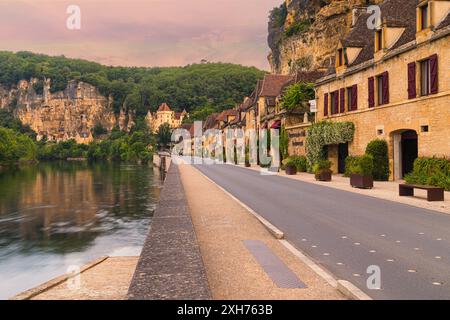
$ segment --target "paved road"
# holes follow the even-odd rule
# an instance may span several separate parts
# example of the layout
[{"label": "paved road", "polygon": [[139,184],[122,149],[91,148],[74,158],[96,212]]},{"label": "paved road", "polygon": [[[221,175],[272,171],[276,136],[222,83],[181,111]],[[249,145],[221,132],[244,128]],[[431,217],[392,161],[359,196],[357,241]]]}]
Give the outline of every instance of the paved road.
[{"label": "paved road", "polygon": [[[196,165],[198,169],[225,189],[283,231],[287,240],[341,279],[349,280],[374,299],[450,299],[450,215],[318,185],[277,176],[264,176],[255,171],[229,165]],[[368,277],[367,268],[372,265],[381,267],[381,290],[368,290],[366,283]]]}]

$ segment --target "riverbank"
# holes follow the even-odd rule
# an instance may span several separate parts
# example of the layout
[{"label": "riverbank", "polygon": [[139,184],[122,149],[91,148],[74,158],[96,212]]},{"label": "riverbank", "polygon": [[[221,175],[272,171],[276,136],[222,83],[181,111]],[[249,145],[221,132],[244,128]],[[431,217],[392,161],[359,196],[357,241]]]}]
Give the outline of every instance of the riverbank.
[{"label": "riverbank", "polygon": [[[126,296],[131,279],[139,257],[102,257],[82,267],[79,272],[70,276],[64,275],[51,280],[39,286],[22,293],[10,299],[13,300],[125,300]],[[76,285],[78,278],[80,286]]]}]

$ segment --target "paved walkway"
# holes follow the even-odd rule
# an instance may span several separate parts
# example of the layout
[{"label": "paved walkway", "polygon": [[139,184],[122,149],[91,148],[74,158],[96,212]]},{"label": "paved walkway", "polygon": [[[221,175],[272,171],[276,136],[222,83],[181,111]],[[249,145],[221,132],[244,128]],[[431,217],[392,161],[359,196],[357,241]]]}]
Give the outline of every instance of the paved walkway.
[{"label": "paved walkway", "polygon": [[[400,181],[392,182],[393,181],[383,182],[374,181],[374,189],[364,189],[352,188],[350,185],[349,178],[339,175],[333,175],[332,182],[324,182],[316,181],[313,174],[305,173],[299,173],[296,175],[286,175],[284,171],[280,171],[277,175],[282,177],[311,183],[360,194],[368,196],[402,203],[418,207],[450,214],[450,192],[445,192],[445,201],[441,202],[428,202],[426,199],[426,190],[415,190],[415,197],[401,197],[400,198],[398,188]],[[254,170],[259,172],[262,169],[258,166],[254,166],[246,169]]]},{"label": "paved walkway", "polygon": [[[239,204],[202,175],[199,171],[192,166],[186,165],[179,165],[181,177],[203,259],[210,288],[213,299],[240,299],[244,300],[265,299],[345,299],[342,295],[298,259],[267,231],[258,220]],[[278,287],[248,249],[248,240],[255,240],[260,241],[294,273],[308,288],[287,289]]]},{"label": "paved walkway", "polygon": [[[195,167],[230,193],[284,232],[286,239],[332,272],[340,279],[351,281],[371,297],[381,299],[448,299],[450,295],[449,243],[450,239],[450,216],[442,213],[400,203],[376,198],[303,181],[276,176],[265,176],[255,171],[229,165],[200,165]],[[366,284],[368,267],[376,265],[381,269],[381,290],[370,290]]]},{"label": "paved walkway", "polygon": [[[68,282],[65,275],[61,276],[17,296],[13,299],[22,300],[121,300],[126,299],[126,294],[139,257],[105,257],[91,264],[84,266],[80,275],[80,287],[74,287],[68,286]],[[72,285],[73,280],[69,280]]]}]

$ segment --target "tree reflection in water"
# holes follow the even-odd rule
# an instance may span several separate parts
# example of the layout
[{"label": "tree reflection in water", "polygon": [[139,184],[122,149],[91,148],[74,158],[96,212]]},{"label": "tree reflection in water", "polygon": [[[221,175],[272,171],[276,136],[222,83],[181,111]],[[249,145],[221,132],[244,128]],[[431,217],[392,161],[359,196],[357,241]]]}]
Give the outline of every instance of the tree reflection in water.
[{"label": "tree reflection in water", "polygon": [[[10,276],[24,278],[24,282],[33,282],[34,276],[20,273],[38,271],[41,265],[51,266],[51,270],[62,270],[61,258],[70,259],[74,257],[82,263],[101,255],[110,254],[116,249],[140,247],[144,241],[152,214],[158,199],[161,183],[158,171],[149,166],[125,165],[110,163],[93,164],[86,162],[51,162],[23,168],[3,170],[0,174],[0,282],[7,283]],[[23,285],[10,283],[8,293]],[[0,288],[0,298],[5,298],[5,293]],[[22,260],[28,264],[27,268],[20,264]]]}]

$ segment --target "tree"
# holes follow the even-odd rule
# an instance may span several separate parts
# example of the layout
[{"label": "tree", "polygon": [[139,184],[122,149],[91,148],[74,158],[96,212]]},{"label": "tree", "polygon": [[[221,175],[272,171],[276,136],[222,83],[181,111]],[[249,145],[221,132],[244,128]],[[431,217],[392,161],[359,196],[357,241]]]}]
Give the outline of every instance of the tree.
[{"label": "tree", "polygon": [[171,138],[172,134],[171,129],[169,124],[165,123],[166,124],[161,125],[158,130],[156,135],[156,139],[157,143],[159,149],[163,149],[169,146],[171,142]]}]

